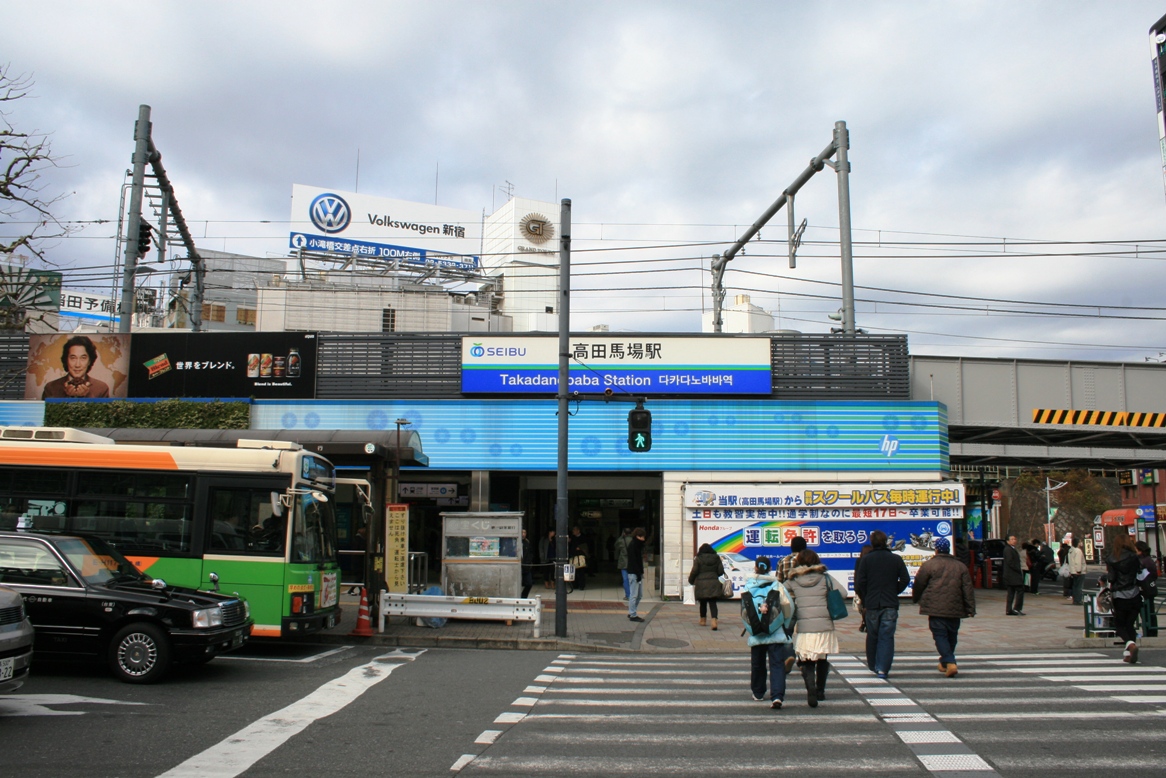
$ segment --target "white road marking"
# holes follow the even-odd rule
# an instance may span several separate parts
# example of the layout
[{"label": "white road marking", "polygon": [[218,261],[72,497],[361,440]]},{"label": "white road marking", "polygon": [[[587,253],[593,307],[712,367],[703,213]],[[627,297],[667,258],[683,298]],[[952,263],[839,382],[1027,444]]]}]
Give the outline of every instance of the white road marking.
[{"label": "white road marking", "polygon": [[475,759],[477,755],[473,754],[463,754],[451,767],[451,772],[458,772]]},{"label": "white road marking", "polygon": [[1086,691],[1100,692],[1115,691],[1133,691],[1156,692],[1166,691],[1166,685],[1160,684],[1143,684],[1136,682],[1126,683],[1079,685],[1073,687]]},{"label": "white road marking", "polygon": [[510,704],[514,707],[532,707],[538,703],[538,699],[531,697],[520,697]]},{"label": "white road marking", "polygon": [[66,694],[15,694],[0,696],[0,717],[9,716],[70,716],[85,715],[86,711],[62,711],[54,710],[48,706],[87,704],[143,706],[148,703],[123,701]]},{"label": "white road marking", "polygon": [[519,722],[528,715],[524,713],[514,712],[503,712],[493,722],[497,724],[514,724]]},{"label": "white road marking", "polygon": [[307,657],[298,659],[237,656],[230,654],[221,655],[216,658],[218,660],[268,662],[289,663],[309,663],[317,661],[321,659],[344,651],[351,650],[355,646],[342,646]]},{"label": "white road marking", "polygon": [[305,697],[256,721],[216,744],[162,774],[159,778],[188,778],[192,776],[212,776],[216,778],[232,778],[244,772],[258,761],[317,720],[332,715],[354,701],[373,686],[389,677],[403,662],[386,661],[388,656],[394,659],[413,659],[421,653],[407,654],[396,653],[378,657],[321,686]]},{"label": "white road marking", "polygon": [[497,738],[502,734],[502,730],[484,730],[474,742],[477,744],[489,745],[494,743]]}]

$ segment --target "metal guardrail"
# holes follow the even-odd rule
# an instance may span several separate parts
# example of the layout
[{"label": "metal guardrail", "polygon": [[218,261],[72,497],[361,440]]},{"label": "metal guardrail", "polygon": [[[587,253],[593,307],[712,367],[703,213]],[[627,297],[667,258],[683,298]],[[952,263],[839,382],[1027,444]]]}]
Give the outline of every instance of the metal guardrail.
[{"label": "metal guardrail", "polygon": [[541,597],[525,599],[509,598],[434,596],[392,593],[381,590],[379,600],[378,632],[383,633],[386,619],[391,616],[431,618],[497,620],[506,621],[533,621],[532,637],[537,638],[541,637],[542,603]]}]

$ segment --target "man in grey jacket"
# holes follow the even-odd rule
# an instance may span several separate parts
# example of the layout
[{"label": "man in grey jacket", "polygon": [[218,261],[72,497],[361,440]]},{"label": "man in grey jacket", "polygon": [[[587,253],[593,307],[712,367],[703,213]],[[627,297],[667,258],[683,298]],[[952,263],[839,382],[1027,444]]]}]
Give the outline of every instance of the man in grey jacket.
[{"label": "man in grey jacket", "polygon": [[940,658],[938,669],[948,677],[954,677],[958,672],[955,655],[961,618],[975,616],[975,598],[970,574],[966,565],[950,555],[950,542],[945,538],[938,538],[934,543],[935,555],[921,566],[916,575],[912,595],[913,601],[919,604],[919,613],[929,617],[929,626]]}]

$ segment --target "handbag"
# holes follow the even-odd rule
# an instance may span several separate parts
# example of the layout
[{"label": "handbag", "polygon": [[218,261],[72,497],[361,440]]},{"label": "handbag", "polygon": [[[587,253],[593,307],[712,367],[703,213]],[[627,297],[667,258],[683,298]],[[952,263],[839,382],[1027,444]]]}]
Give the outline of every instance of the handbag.
[{"label": "handbag", "polygon": [[1063,579],[1067,579],[1071,577],[1069,565],[1067,561],[1059,568],[1058,576]]},{"label": "handbag", "polygon": [[569,560],[571,564],[576,570],[581,569],[585,569],[587,565],[586,557],[580,554],[577,554]]},{"label": "handbag", "polygon": [[733,589],[732,582],[727,577],[722,580],[722,593],[724,598],[729,599],[733,598]]},{"label": "handbag", "polygon": [[834,587],[831,576],[826,572],[827,590],[827,605],[830,618],[834,621],[846,618],[849,614],[843,594]]}]

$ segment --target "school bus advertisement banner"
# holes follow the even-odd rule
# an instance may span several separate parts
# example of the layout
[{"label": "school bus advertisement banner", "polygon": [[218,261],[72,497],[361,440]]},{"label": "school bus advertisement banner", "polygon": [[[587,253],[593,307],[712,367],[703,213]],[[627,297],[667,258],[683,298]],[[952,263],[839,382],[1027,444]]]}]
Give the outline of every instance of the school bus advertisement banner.
[{"label": "school bus advertisement banner", "polygon": [[[952,541],[955,520],[962,518],[963,484],[945,483],[939,484],[783,485],[725,484],[690,485],[686,491],[686,515],[694,522],[697,546],[708,542],[726,560],[735,589],[740,587],[757,557],[765,556],[775,560],[790,553],[789,545],[795,536],[804,538],[809,549],[815,551],[840,585],[853,593],[853,576],[857,559],[875,529],[887,534],[889,548],[904,558],[912,578],[924,561],[934,554],[934,541],[941,537]],[[847,507],[832,507],[842,502]]]}]

